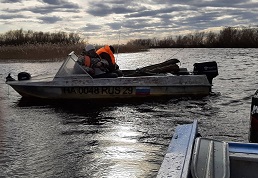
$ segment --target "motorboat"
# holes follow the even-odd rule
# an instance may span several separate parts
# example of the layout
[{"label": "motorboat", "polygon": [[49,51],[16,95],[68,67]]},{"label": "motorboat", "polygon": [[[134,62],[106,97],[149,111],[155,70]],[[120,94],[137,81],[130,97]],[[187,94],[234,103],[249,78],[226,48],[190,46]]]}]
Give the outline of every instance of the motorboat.
[{"label": "motorboat", "polygon": [[18,80],[10,76],[6,77],[6,83],[10,86],[23,97],[29,98],[52,99],[79,99],[83,100],[88,99],[127,99],[159,97],[198,96],[206,96],[210,94],[212,86],[212,79],[218,75],[217,63],[213,61],[201,63],[195,63],[193,72],[188,72],[187,68],[179,68],[176,63],[181,61],[175,59],[169,60],[162,63],[144,67],[133,70],[122,70],[124,75],[122,77],[112,78],[93,78],[82,66],[78,64],[78,56],[73,52],[71,52],[64,61],[60,68],[55,75],[46,77],[34,77],[29,74],[31,73],[22,72],[18,74]]}]

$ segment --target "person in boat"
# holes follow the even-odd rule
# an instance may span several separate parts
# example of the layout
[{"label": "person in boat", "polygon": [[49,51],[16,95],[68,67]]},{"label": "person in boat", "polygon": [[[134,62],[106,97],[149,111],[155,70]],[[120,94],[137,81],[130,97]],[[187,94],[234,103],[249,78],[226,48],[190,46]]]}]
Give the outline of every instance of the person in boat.
[{"label": "person in boat", "polygon": [[106,59],[101,59],[96,52],[95,47],[92,45],[90,44],[86,46],[78,60],[78,63],[83,66],[84,69],[94,78],[115,78],[119,76],[115,73],[112,73],[108,71],[108,68],[109,64]]},{"label": "person in boat", "polygon": [[101,59],[105,59],[107,60],[109,64],[108,68],[109,72],[114,73],[116,73],[119,77],[123,76],[122,72],[119,68],[119,67],[116,63],[114,55],[115,51],[113,46],[109,45],[105,45],[105,46],[97,50],[96,52],[100,57]]}]

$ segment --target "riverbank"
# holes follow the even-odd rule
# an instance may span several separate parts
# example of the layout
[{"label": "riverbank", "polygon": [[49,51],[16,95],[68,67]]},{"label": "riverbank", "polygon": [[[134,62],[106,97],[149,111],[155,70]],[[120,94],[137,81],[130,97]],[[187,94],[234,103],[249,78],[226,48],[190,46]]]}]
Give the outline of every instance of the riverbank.
[{"label": "riverbank", "polygon": [[[31,44],[19,46],[1,46],[0,51],[0,62],[25,62],[32,61],[30,62],[37,61],[60,61],[64,59],[73,50],[76,54],[80,54],[85,46],[85,44],[81,43],[78,44],[69,45],[65,44],[64,45],[58,44]],[[116,52],[118,47],[118,53],[127,53],[138,52],[147,51],[148,49],[143,47],[127,45],[122,45],[120,46],[114,46],[115,50]],[[103,46],[96,46],[96,50],[97,49]]]}]

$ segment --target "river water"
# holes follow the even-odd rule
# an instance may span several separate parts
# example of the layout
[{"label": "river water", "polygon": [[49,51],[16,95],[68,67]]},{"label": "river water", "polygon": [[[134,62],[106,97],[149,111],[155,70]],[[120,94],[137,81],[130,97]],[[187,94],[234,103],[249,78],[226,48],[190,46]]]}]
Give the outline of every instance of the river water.
[{"label": "river water", "polygon": [[119,54],[116,59],[121,69],[133,69],[164,61],[171,58],[178,58],[181,62],[179,67],[187,67],[190,72],[195,62],[218,61],[219,75],[213,81],[212,95],[202,98],[179,98],[156,101],[127,102],[118,102],[95,104],[84,102],[71,102],[53,103],[38,101],[28,101],[21,99],[20,95],[5,84],[5,78],[10,71],[14,77],[21,71],[29,72],[33,76],[37,75],[54,74],[60,66],[62,62],[7,63],[0,63],[0,173],[1,178],[17,177],[26,178],[33,177],[46,178],[55,177],[66,178],[77,177],[133,178],[147,178],[156,176],[176,126],[180,124],[191,123],[194,119],[198,120],[199,131],[202,136],[229,141],[248,141],[249,117],[251,102],[251,98],[258,86],[258,69],[256,65],[258,57],[258,49],[152,49],[147,52],[127,54]]}]

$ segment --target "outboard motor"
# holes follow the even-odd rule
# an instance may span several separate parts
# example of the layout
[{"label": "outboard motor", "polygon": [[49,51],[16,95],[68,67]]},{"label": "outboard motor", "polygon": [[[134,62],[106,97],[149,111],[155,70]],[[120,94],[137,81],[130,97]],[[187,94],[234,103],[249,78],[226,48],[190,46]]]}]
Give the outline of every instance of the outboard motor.
[{"label": "outboard motor", "polygon": [[215,78],[218,74],[218,70],[217,63],[214,61],[212,61],[210,62],[196,63],[195,62],[193,71],[194,75],[200,75],[204,74],[206,75],[208,80],[211,85],[212,83],[213,78]]},{"label": "outboard motor", "polygon": [[18,75],[18,79],[19,81],[24,80],[30,80],[31,79],[31,75],[29,73],[25,72],[20,72]]},{"label": "outboard motor", "polygon": [[251,108],[250,117],[250,123],[249,138],[249,142],[258,143],[258,90],[257,90],[252,98]]}]

